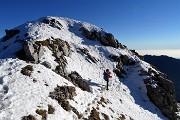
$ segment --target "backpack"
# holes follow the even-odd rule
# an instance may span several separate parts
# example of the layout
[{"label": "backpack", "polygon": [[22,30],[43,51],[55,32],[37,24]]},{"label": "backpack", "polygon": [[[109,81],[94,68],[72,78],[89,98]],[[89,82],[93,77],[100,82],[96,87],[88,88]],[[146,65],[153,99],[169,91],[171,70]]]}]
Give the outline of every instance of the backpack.
[{"label": "backpack", "polygon": [[103,75],[104,73],[104,80],[107,81],[108,79],[108,73],[107,73],[104,71]]}]

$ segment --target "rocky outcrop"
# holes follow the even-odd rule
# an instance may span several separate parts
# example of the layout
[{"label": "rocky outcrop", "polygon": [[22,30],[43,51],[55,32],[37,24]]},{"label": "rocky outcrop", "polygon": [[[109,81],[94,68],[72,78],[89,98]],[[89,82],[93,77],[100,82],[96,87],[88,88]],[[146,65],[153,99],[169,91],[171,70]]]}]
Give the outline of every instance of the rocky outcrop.
[{"label": "rocky outcrop", "polygon": [[102,35],[103,34],[99,31],[95,31],[95,30],[93,31],[89,31],[83,27],[82,26],[79,30],[81,31],[83,36],[84,36],[88,39],[92,40],[96,40],[100,41],[101,44],[105,46],[110,46],[115,48],[119,48],[119,47],[123,49],[125,48],[122,44],[118,42],[118,40],[114,38],[114,36],[110,33],[106,33],[106,32]]},{"label": "rocky outcrop", "polygon": [[82,89],[84,91],[91,92],[92,90],[88,83],[87,82],[87,81],[82,78],[78,73],[74,71],[75,72],[70,72],[72,73],[67,76],[69,76],[69,80],[75,85]]},{"label": "rocky outcrop", "polygon": [[51,63],[47,62],[49,61],[44,61],[42,64],[47,68],[51,69]]},{"label": "rocky outcrop", "polygon": [[[67,62],[65,56],[69,57],[71,54],[72,53],[70,45],[69,46],[68,42],[62,40],[57,38],[58,39],[49,39],[42,41],[27,41],[23,42],[23,49],[17,53],[17,57],[20,59],[21,59],[35,63],[39,63],[39,60],[44,54],[43,46],[45,46],[49,48],[52,52],[54,54],[52,54],[55,58],[55,60],[58,64],[55,69],[55,72],[60,75],[66,78],[67,78],[68,74],[66,70],[66,66]],[[42,63],[44,66],[50,69],[51,69],[51,64],[48,62],[46,61]]]},{"label": "rocky outcrop", "polygon": [[70,57],[68,56],[70,56],[72,52],[70,48],[70,46],[67,41],[64,41],[58,38],[56,39],[49,39],[42,41],[36,41],[35,44],[36,44],[48,47],[53,53],[54,56],[58,58],[63,55],[64,56]]},{"label": "rocky outcrop", "polygon": [[165,74],[159,73],[151,69],[149,69],[148,73],[149,77],[144,80],[144,82],[146,85],[147,90],[147,94],[152,102],[161,110],[163,114],[169,118],[171,120],[175,120],[177,119],[176,116],[177,107],[175,93],[175,89],[173,85],[173,82],[167,79],[167,76]]},{"label": "rocky outcrop", "polygon": [[20,33],[20,30],[16,29],[13,29],[9,30],[5,30],[6,35],[3,37],[2,41],[4,42],[11,38]]},{"label": "rocky outcrop", "polygon": [[93,56],[89,53],[88,49],[84,48],[79,48],[78,51],[79,53],[79,49],[84,55],[88,56],[86,58],[87,62],[88,60],[91,64],[91,60],[94,64],[95,63],[99,61]]},{"label": "rocky outcrop", "polygon": [[110,55],[109,58],[117,62],[116,68],[112,71],[119,77],[121,78],[125,77],[123,76],[126,75],[126,73],[123,68],[124,65],[128,66],[128,65],[132,66],[130,65],[135,65],[135,60],[131,58],[126,55],[117,56],[115,55]]},{"label": "rocky outcrop", "polygon": [[70,56],[72,52],[70,48],[70,44],[69,46],[68,42],[64,41],[60,39],[54,39],[52,40],[48,39],[44,41],[36,41],[36,44],[40,44],[40,45],[48,47],[52,52],[54,57],[55,57],[55,60],[58,64],[55,69],[55,72],[60,75],[66,78],[67,78],[68,74],[66,68],[67,61],[66,60],[64,56],[70,57],[68,56]]},{"label": "rocky outcrop", "polygon": [[57,86],[56,89],[55,87],[53,92],[50,92],[49,97],[53,98],[51,99],[56,99],[58,102],[58,100],[62,100],[73,99],[74,96],[76,96],[76,92],[74,91],[76,91],[74,87],[70,86]]},{"label": "rocky outcrop", "polygon": [[55,19],[51,18],[47,18],[42,21],[42,22],[49,25],[50,26],[58,29],[61,30],[63,26],[62,25],[60,22]]},{"label": "rocky outcrop", "polygon": [[25,54],[25,58],[30,61],[35,61],[33,62],[37,63],[44,53],[43,54],[43,49],[41,44],[36,44],[35,42],[31,41],[25,41],[23,45],[24,52]]},{"label": "rocky outcrop", "polygon": [[139,59],[144,60],[144,57],[140,55],[139,56],[139,52],[138,54],[135,50],[130,50],[133,54],[137,56]]},{"label": "rocky outcrop", "polygon": [[66,100],[70,99],[72,100],[75,95],[76,97],[76,91],[75,87],[69,86],[57,86],[54,90],[54,91],[49,93],[49,97],[51,97],[53,99],[57,100],[58,102],[64,110],[68,111],[72,111],[78,116],[79,120],[82,116],[76,109],[77,108],[75,108],[68,103],[70,102]]}]

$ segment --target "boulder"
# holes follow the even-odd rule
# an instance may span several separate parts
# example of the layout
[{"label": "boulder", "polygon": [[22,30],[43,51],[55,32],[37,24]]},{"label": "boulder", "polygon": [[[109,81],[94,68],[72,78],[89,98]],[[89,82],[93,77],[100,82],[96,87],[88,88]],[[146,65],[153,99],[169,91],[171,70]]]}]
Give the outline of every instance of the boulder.
[{"label": "boulder", "polygon": [[47,68],[51,69],[51,63],[47,62],[49,61],[44,61],[42,64]]},{"label": "boulder", "polygon": [[21,72],[22,74],[30,77],[34,69],[33,70],[33,66],[29,65],[26,66],[21,69]]},{"label": "boulder", "polygon": [[119,69],[117,69],[117,68],[112,71],[120,78],[124,78],[123,72]]},{"label": "boulder", "polygon": [[82,89],[84,91],[91,92],[92,90],[87,81],[82,78],[75,70],[74,72],[70,72],[72,73],[68,75],[70,79],[71,82],[75,85]]},{"label": "boulder", "polygon": [[25,116],[24,116],[20,119],[23,120],[37,120],[34,116],[30,114],[31,115]]},{"label": "boulder", "polygon": [[59,50],[62,51],[65,56],[70,56],[71,55],[71,51],[70,46],[68,43],[69,42],[64,41],[60,41],[59,46]]},{"label": "boulder", "polygon": [[41,57],[42,57],[44,53],[43,54],[43,49],[41,44],[37,44],[33,42],[27,41],[25,41],[23,45],[23,47],[25,54],[26,59],[30,61],[34,61],[36,64],[38,62]]}]

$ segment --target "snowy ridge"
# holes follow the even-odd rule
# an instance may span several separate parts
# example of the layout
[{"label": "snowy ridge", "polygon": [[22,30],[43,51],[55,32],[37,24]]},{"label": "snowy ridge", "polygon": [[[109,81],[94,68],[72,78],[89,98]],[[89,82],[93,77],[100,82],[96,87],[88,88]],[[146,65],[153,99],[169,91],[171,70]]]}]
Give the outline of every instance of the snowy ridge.
[{"label": "snowy ridge", "polygon": [[[125,117],[126,120],[165,120],[167,119],[153,103],[149,99],[146,94],[146,87],[143,80],[146,76],[139,76],[141,70],[148,71],[149,68],[153,69],[149,64],[141,60],[128,49],[115,48],[101,45],[99,41],[89,40],[82,35],[79,29],[83,27],[90,31],[94,30],[99,31],[103,34],[106,33],[102,29],[88,23],[59,17],[48,17],[56,20],[63,26],[59,29],[51,26],[42,22],[44,18],[29,22],[15,28],[21,32],[5,42],[1,39],[0,44],[0,109],[0,120],[19,120],[24,116],[33,115],[37,120],[41,120],[41,116],[35,112],[38,109],[43,109],[48,110],[48,104],[52,105],[55,109],[54,113],[46,115],[48,120],[74,120],[79,118],[73,111],[65,111],[57,101],[48,96],[50,92],[52,92],[57,85],[61,86],[65,85],[75,87],[76,91],[76,95],[73,100],[68,100],[70,105],[77,109],[77,110],[83,117],[79,119],[89,118],[91,111],[94,107],[99,113],[100,119],[105,119],[104,114],[108,116],[110,120],[123,119]],[[54,38],[59,38],[69,43],[73,52],[70,57],[65,57],[67,61],[67,72],[70,73],[74,70],[81,75],[83,79],[87,80],[89,85],[92,89],[92,92],[83,91],[69,81],[53,71],[57,65],[55,58],[47,47],[43,46],[44,54],[41,58],[38,64],[28,63],[15,57],[15,52],[19,51],[23,47],[21,41],[27,40],[32,41],[43,41],[47,39],[52,39]],[[136,61],[136,64],[132,66],[123,66],[126,73],[125,78],[118,78],[113,72],[113,70],[118,63],[109,58],[109,55],[126,55]],[[104,90],[106,83],[103,79],[103,71],[108,68],[113,73],[111,86],[109,91]],[[78,48],[86,48],[92,56],[93,56],[99,61],[96,63],[90,62],[86,60],[87,56],[78,52]],[[32,65],[34,69],[30,77],[22,74],[21,69],[27,65]],[[52,64],[51,70],[42,65],[45,60]],[[98,104],[102,97],[107,103]],[[28,32],[28,36],[24,35]]]}]

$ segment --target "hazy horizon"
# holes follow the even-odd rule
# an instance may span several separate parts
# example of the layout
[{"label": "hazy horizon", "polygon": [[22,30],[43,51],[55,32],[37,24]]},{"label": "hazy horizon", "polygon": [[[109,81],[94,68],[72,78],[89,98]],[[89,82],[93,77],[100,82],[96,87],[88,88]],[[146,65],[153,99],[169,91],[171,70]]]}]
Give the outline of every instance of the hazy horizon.
[{"label": "hazy horizon", "polygon": [[178,58],[179,60],[180,56],[180,49],[163,49],[165,50],[162,49],[160,50],[135,50],[141,55],[155,55],[159,56],[164,55],[175,58]]}]

